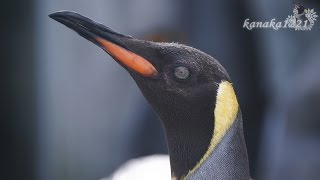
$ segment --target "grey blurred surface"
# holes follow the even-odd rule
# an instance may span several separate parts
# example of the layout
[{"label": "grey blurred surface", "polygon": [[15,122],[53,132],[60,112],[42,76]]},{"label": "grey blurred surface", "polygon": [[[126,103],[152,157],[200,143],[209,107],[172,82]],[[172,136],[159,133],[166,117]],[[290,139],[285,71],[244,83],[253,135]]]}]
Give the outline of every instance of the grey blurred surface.
[{"label": "grey blurred surface", "polygon": [[[295,180],[306,179],[315,180],[320,178],[319,170],[320,170],[319,148],[320,144],[320,129],[319,125],[320,115],[318,111],[319,99],[319,93],[314,93],[319,91],[319,80],[320,60],[319,47],[320,39],[318,35],[320,31],[319,25],[314,25],[313,30],[306,32],[301,32],[284,30],[272,31],[263,31],[259,32],[259,53],[261,57],[265,80],[264,88],[269,89],[266,92],[269,100],[264,119],[260,158],[259,178],[276,180],[289,179]],[[252,13],[255,17],[272,19],[274,17],[286,17],[292,13],[292,8],[288,8],[292,2],[288,1],[261,1],[250,4]],[[308,2],[294,2],[298,4],[302,4],[307,8],[314,9],[318,14],[319,8],[319,4],[314,1]]]}]

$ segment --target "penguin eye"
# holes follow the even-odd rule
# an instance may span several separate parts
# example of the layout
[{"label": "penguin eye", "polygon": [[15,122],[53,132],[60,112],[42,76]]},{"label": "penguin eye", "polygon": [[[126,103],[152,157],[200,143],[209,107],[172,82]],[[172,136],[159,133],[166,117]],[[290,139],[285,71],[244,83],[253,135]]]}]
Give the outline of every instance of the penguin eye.
[{"label": "penguin eye", "polygon": [[183,66],[179,66],[174,69],[174,74],[176,78],[181,79],[187,79],[190,75],[189,69]]}]

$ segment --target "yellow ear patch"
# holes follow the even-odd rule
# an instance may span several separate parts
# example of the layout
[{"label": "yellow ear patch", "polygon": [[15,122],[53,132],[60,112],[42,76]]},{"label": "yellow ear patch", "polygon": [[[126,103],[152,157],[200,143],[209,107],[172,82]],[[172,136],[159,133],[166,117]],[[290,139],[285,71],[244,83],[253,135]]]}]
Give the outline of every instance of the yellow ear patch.
[{"label": "yellow ear patch", "polygon": [[233,87],[231,83],[226,81],[224,81],[220,83],[217,94],[216,103],[216,107],[214,111],[215,117],[215,125],[214,130],[213,137],[210,143],[209,150],[212,149],[212,151],[221,140],[223,136],[224,136],[235,120],[238,112],[239,107],[238,103]]},{"label": "yellow ear patch", "polygon": [[214,129],[212,138],[207,151],[201,159],[192,170],[190,170],[186,177],[195,172],[201,165],[205,160],[207,160],[223,137],[231,126],[235,120],[238,113],[239,107],[239,106],[233,87],[231,83],[227,81],[222,81],[219,85],[217,92],[216,101],[216,105],[214,111]]}]

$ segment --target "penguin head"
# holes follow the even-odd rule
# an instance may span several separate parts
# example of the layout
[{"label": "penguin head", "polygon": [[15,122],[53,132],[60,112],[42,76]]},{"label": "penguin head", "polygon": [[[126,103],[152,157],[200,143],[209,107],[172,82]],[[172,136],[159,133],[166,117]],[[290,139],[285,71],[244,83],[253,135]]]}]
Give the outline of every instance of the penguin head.
[{"label": "penguin head", "polygon": [[230,78],[224,68],[212,57],[196,49],[181,44],[173,43],[161,43],[136,39],[130,36],[120,34],[103,25],[93,21],[85,17],[73,12],[59,12],[49,15],[49,16],[72,29],[82,36],[100,47],[112,57],[117,62],[130,73],[143,94],[156,112],[162,121],[166,135],[170,157],[171,168],[173,177],[181,178],[190,172],[194,172],[207,158],[238,116],[238,104],[232,87]]},{"label": "penguin head", "polygon": [[[154,66],[158,73],[152,77],[146,77],[129,69],[129,72],[136,82],[143,94],[161,118],[162,120],[175,121],[177,122],[163,122],[166,123],[183,123],[178,121],[179,118],[173,119],[165,116],[179,116],[187,110],[196,110],[199,104],[204,104],[209,107],[207,111],[212,111],[215,101],[216,93],[219,83],[223,80],[229,81],[229,78],[223,67],[214,59],[210,56],[196,49],[184,45],[173,43],[158,43],[142,41],[138,43],[143,45],[144,49],[140,51],[132,50],[133,52],[137,52],[150,61]],[[212,113],[205,113],[213,115]]]},{"label": "penguin head", "polygon": [[161,117],[163,114],[172,115],[171,111],[178,112],[178,109],[172,109],[172,107],[186,106],[192,106],[200,102],[214,106],[217,87],[222,80],[231,81],[224,68],[212,57],[196,49],[181,44],[173,43],[162,43],[135,39],[130,36],[120,34],[101,24],[95,22],[79,14],[72,12],[63,11],[51,14],[50,17],[60,22],[69,27],[85,38],[99,46],[117,61],[123,67],[128,71],[135,81],[146,98]]}]

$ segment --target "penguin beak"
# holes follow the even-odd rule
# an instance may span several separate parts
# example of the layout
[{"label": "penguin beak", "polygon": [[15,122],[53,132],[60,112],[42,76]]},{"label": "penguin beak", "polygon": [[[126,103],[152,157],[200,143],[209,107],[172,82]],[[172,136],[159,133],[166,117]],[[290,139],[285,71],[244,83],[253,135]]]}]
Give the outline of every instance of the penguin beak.
[{"label": "penguin beak", "polygon": [[74,12],[62,11],[63,12],[58,12],[48,15],[53,19],[61,23],[77,32],[78,34],[102,48],[105,51],[126,69],[129,69],[139,74],[144,77],[152,77],[157,76],[158,72],[152,63],[143,57],[129,50],[135,48],[130,46],[138,46],[140,43],[133,43],[134,39],[130,36],[123,35],[114,31],[107,27],[81,15]]}]

